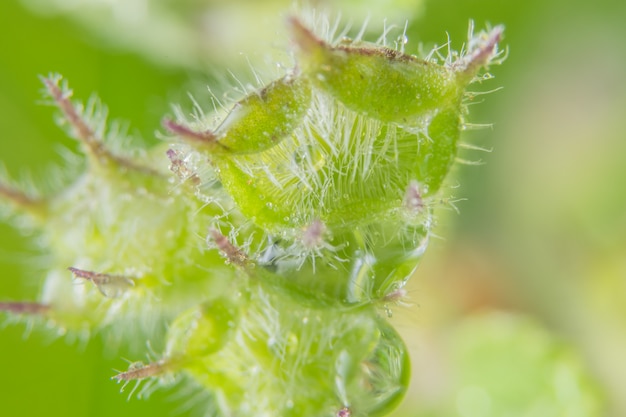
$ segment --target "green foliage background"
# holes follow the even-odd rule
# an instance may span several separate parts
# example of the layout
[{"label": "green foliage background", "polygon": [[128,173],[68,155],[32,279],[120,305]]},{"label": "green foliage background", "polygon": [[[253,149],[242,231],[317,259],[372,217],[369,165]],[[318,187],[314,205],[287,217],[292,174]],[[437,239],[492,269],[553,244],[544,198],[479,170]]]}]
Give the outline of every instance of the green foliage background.
[{"label": "green foliage background", "polygon": [[[492,153],[478,155],[487,165],[461,168],[455,173],[461,186],[457,195],[469,199],[459,204],[461,217],[442,212],[439,233],[446,241],[434,242],[412,282],[411,299],[416,305],[396,312],[395,321],[414,351],[415,393],[397,415],[435,415],[438,382],[448,370],[433,366],[450,333],[480,312],[506,310],[533,319],[576,352],[593,375],[612,416],[626,415],[626,400],[620,391],[626,384],[626,252],[626,117],[626,47],[626,3],[620,0],[566,1],[430,0],[412,7],[409,2],[397,2],[411,10],[408,51],[418,40],[429,44],[445,42],[447,30],[456,48],[461,46],[470,17],[481,27],[486,22],[505,24],[511,54],[504,66],[492,69],[497,78],[488,87],[505,86],[472,109],[472,122],[494,123],[494,129],[466,132],[465,141],[495,149]],[[35,182],[44,182],[51,166],[63,163],[58,146],[75,147],[53,123],[51,108],[35,105],[40,98],[37,76],[52,71],[64,74],[81,100],[96,92],[109,107],[111,118],[129,121],[130,132],[152,144],[162,116],[170,111],[169,102],[187,103],[187,90],[200,97],[216,76],[230,68],[236,73],[247,64],[229,49],[223,53],[231,61],[218,62],[219,48],[191,66],[136,53],[97,31],[87,31],[81,21],[61,16],[38,14],[15,0],[0,2],[0,158],[13,178],[31,172]],[[114,368],[126,368],[118,355],[104,355],[106,347],[96,340],[80,350],[62,340],[51,341],[36,330],[26,338],[23,325],[0,329],[0,414],[8,416],[104,416],[171,415],[182,403],[169,392],[156,392],[149,401],[129,400],[110,379]],[[27,238],[0,223],[0,299],[25,300],[38,291],[40,257]],[[266,50],[251,26],[247,51]],[[268,15],[287,8],[288,2],[265,2]],[[252,5],[242,1],[238,13],[251,21]],[[513,358],[507,378],[520,374]],[[190,11],[204,2],[181,2]],[[372,10],[381,10],[372,0]],[[368,1],[359,8],[369,10]]]}]

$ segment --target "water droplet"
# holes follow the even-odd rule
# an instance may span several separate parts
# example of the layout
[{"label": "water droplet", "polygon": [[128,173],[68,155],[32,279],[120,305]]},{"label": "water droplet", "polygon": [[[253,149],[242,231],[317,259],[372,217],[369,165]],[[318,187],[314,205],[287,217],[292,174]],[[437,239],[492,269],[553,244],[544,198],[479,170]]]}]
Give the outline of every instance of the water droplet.
[{"label": "water droplet", "polygon": [[302,147],[295,151],[293,157],[296,164],[303,166],[303,168],[311,168],[315,171],[317,171],[324,167],[326,160],[325,155],[317,148],[313,146],[309,145],[308,146]]}]

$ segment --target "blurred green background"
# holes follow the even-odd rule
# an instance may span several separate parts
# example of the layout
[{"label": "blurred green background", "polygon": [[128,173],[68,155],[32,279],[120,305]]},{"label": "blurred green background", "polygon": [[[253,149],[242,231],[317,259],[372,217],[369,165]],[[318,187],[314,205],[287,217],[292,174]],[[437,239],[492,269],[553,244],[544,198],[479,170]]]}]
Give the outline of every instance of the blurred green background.
[{"label": "blurred green background", "polygon": [[[471,122],[493,124],[493,128],[466,132],[464,141],[494,150],[490,153],[464,152],[464,159],[483,160],[485,166],[460,166],[451,182],[461,215],[441,210],[437,235],[410,285],[410,306],[396,309],[393,319],[412,351],[414,376],[410,395],[395,415],[420,417],[557,416],[625,416],[626,408],[626,190],[626,3],[622,0],[569,1],[437,0],[332,1],[333,9],[357,26],[369,14],[373,33],[379,33],[384,18],[402,25],[408,18],[408,53],[421,41],[428,47],[445,43],[448,32],[454,48],[461,48],[471,18],[480,29],[487,23],[505,23],[510,56],[502,66],[491,68],[496,78],[476,88],[483,91],[503,87],[472,108]],[[154,143],[160,120],[174,102],[189,108],[188,91],[202,103],[210,103],[206,86],[222,91],[227,70],[251,78],[248,64],[266,66],[266,57],[286,45],[280,22],[291,7],[289,1],[145,0],[7,0],[0,3],[0,157],[10,177],[45,184],[53,167],[64,164],[59,148],[76,146],[54,125],[51,107],[41,106],[38,75],[57,71],[65,76],[81,100],[96,92],[109,107],[111,118],[128,121],[130,134],[145,143]],[[124,351],[112,355],[98,339],[81,348],[35,330],[28,335],[23,325],[8,325],[0,330],[0,414],[4,416],[198,416],[198,411],[181,410],[186,400],[176,398],[176,390],[157,392],[147,401],[127,398],[110,379],[114,368],[125,368]],[[0,223],[0,299],[19,300],[37,297],[46,255],[38,252],[29,238]]]}]

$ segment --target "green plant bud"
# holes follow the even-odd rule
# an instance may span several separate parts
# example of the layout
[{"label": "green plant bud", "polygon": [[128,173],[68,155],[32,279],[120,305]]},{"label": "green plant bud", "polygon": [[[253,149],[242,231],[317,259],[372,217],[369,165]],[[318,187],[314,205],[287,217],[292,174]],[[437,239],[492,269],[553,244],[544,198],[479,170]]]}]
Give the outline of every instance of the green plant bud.
[{"label": "green plant bud", "polygon": [[239,154],[254,153],[266,150],[276,145],[296,127],[300,124],[309,104],[310,98],[310,88],[305,79],[287,76],[271,83],[267,86],[238,102],[215,131],[218,144],[225,148],[227,153]]},{"label": "green plant bud", "polygon": [[[252,219],[262,228],[276,232],[303,228],[318,218],[331,229],[352,228],[378,216],[394,219],[403,192],[411,181],[419,182],[424,197],[434,196],[439,190],[455,159],[466,107],[461,103],[465,87],[482,67],[488,65],[496,54],[496,47],[501,35],[501,28],[496,28],[466,54],[450,65],[438,65],[430,61],[422,61],[385,48],[348,45],[333,47],[316,38],[294,18],[290,22],[304,64],[303,75],[311,79],[312,84],[332,94],[314,92],[309,110],[300,124],[278,145],[254,155],[237,157],[215,161],[221,181],[244,215]],[[338,63],[322,61],[330,57],[342,61]],[[330,73],[314,75],[315,71]]]},{"label": "green plant bud", "polygon": [[292,37],[298,48],[298,57],[304,73],[318,86],[329,93],[348,108],[373,118],[386,122],[392,122],[407,126],[418,126],[423,124],[423,119],[438,113],[439,109],[451,107],[458,109],[462,96],[464,85],[458,82],[455,72],[449,67],[440,65],[414,57],[386,47],[362,43],[343,43],[337,46],[332,46],[318,38],[296,18],[290,18],[289,23]]},{"label": "green plant bud", "polygon": [[226,117],[214,132],[194,132],[169,120],[165,120],[165,127],[174,133],[189,141],[197,149],[206,151],[215,157],[219,155],[229,155],[252,154],[269,149],[277,144],[300,124],[309,104],[311,91],[308,83],[305,79],[292,76],[285,76],[254,92],[235,104]]}]

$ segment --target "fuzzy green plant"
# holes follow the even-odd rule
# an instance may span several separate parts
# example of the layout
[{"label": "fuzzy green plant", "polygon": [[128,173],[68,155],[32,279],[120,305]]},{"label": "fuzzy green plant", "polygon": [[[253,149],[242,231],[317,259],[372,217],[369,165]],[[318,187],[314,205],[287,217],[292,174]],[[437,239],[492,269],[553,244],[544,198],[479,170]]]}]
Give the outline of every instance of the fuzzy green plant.
[{"label": "fuzzy green plant", "polygon": [[378,43],[338,38],[332,33],[316,33],[320,19],[291,17],[287,21],[296,64],[275,80],[251,89],[235,103],[225,103],[213,113],[184,117],[181,112],[162,123],[169,134],[161,147],[131,151],[119,146],[119,138],[107,131],[104,111],[96,100],[83,105],[71,101],[71,90],[58,75],[43,78],[46,96],[60,111],[60,122],[80,144],[88,162],[85,172],[64,190],[49,196],[26,192],[7,180],[0,185],[0,194],[19,225],[38,231],[39,243],[53,256],[41,293],[36,301],[1,302],[0,309],[24,320],[43,322],[61,334],[79,335],[83,340],[100,333],[111,347],[163,341],[160,357],[134,364],[113,378],[125,384],[132,383],[144,394],[185,374],[208,394],[207,413],[219,416],[382,416],[394,409],[406,391],[410,374],[407,348],[387,319],[392,307],[406,295],[403,288],[425,250],[435,221],[432,208],[449,201],[442,184],[456,160],[461,131],[467,126],[468,85],[489,78],[481,70],[500,60],[501,26],[472,35],[463,51],[441,56],[437,50],[421,58],[404,53],[404,42],[389,48],[384,35]]}]

